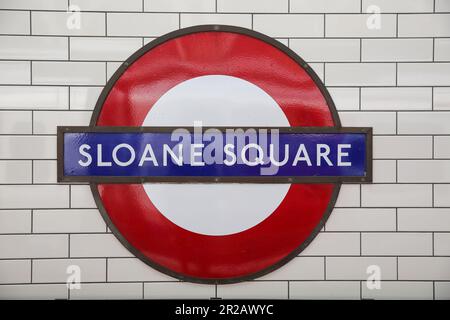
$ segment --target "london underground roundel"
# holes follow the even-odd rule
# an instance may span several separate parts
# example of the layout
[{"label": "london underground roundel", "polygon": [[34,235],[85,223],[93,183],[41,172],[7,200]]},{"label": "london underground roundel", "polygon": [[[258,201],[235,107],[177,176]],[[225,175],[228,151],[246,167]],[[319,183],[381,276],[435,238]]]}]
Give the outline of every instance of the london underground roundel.
[{"label": "london underground roundel", "polygon": [[[323,226],[335,203],[341,182],[368,182],[371,178],[371,128],[342,128],[334,105],[325,87],[308,65],[284,45],[268,37],[250,30],[226,26],[200,26],[180,30],[161,37],[148,44],[130,57],[109,80],[98,101],[89,128],[72,127],[58,128],[58,176],[61,181],[90,181],[93,194],[105,220],[116,237],[136,256],[157,270],[180,279],[206,283],[229,283],[260,277],[280,267],[299,254],[314,238]],[[280,128],[279,139],[292,147],[292,152],[282,148],[289,159],[284,167],[278,162],[276,176],[259,176],[253,163],[226,162],[220,166],[202,162],[189,166],[177,162],[173,150],[167,151],[163,142],[170,128],[189,128],[199,123],[206,128],[217,128],[221,138],[223,128]],[[230,154],[234,146],[224,146],[225,153],[235,160],[240,154],[245,158],[246,152]],[[206,143],[200,143],[193,154],[201,157],[201,149]]]}]

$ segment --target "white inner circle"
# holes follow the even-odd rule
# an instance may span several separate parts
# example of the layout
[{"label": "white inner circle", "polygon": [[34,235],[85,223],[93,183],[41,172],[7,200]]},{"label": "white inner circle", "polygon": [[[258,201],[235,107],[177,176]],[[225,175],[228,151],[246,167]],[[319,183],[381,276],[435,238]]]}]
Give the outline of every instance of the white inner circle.
[{"label": "white inner circle", "polygon": [[[288,191],[291,184],[180,184],[149,183],[142,185],[150,200],[162,214],[176,225],[190,231],[207,235],[224,235],[236,233],[246,230],[256,225],[268,217],[279,205]],[[150,110],[143,122],[143,126],[193,126],[195,121],[202,121],[203,126],[290,126],[287,118],[273,98],[260,88],[249,82],[239,78],[221,75],[209,75],[191,79],[181,83],[171,89],[160,98]]]}]

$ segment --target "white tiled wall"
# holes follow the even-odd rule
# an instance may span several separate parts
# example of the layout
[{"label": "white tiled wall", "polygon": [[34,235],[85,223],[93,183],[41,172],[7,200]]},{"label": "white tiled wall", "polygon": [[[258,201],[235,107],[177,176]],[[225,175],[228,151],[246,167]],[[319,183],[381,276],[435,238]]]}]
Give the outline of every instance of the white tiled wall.
[{"label": "white tiled wall", "polygon": [[[0,0],[0,298],[211,298],[321,298],[376,299],[391,298],[450,299],[450,0],[94,0]],[[182,27],[206,23],[228,24],[251,28],[277,38],[310,63],[324,81],[335,101],[344,126],[374,126],[374,185],[343,185],[336,207],[324,229],[305,251],[283,268],[254,282],[220,286],[201,285],[179,282],[148,267],[130,254],[107,229],[97,210],[88,185],[56,185],[56,149],[55,126],[60,125],[87,125],[96,100],[107,80],[124,59],[153,38]],[[81,269],[82,289],[68,290],[66,268],[77,264]],[[381,290],[366,287],[367,266],[379,265],[382,279]],[[82,9],[80,29],[67,29],[67,22],[73,14],[67,12],[68,5],[75,5]],[[369,29],[367,8],[373,10],[373,4],[382,9],[380,29]]]}]

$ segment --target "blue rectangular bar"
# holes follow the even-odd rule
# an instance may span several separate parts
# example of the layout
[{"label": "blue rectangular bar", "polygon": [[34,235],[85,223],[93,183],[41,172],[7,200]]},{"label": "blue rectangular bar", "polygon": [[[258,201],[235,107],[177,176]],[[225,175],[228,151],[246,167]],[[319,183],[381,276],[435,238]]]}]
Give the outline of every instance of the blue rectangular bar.
[{"label": "blue rectangular bar", "polygon": [[94,180],[99,177],[107,178],[122,177],[122,182],[128,179],[144,178],[209,177],[219,177],[238,178],[283,177],[321,179],[336,177],[343,181],[347,178],[360,178],[362,182],[368,180],[369,150],[367,132],[283,132],[273,135],[267,134],[265,138],[258,134],[215,132],[210,133],[206,131],[203,135],[190,132],[181,137],[170,132],[63,132],[63,141],[62,177],[88,177]]}]

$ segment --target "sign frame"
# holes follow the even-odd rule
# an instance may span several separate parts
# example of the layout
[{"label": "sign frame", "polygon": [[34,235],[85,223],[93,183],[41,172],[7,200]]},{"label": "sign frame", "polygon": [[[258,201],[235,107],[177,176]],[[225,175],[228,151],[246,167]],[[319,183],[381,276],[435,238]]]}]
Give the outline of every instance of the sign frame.
[{"label": "sign frame", "polygon": [[308,134],[333,133],[337,134],[344,133],[360,133],[365,134],[365,142],[366,148],[365,161],[365,176],[273,176],[269,175],[261,176],[156,176],[68,176],[64,175],[64,133],[146,133],[150,132],[155,133],[170,133],[177,129],[185,129],[193,134],[195,127],[140,127],[118,126],[89,127],[77,126],[57,126],[57,182],[64,182],[116,183],[143,183],[147,182],[174,183],[368,183],[372,182],[372,178],[373,130],[369,127],[260,127],[202,127],[202,130],[215,129],[219,130],[223,132],[228,129],[240,129],[244,130],[251,129],[259,130],[261,129],[270,130],[277,129],[281,133],[304,133]]}]

